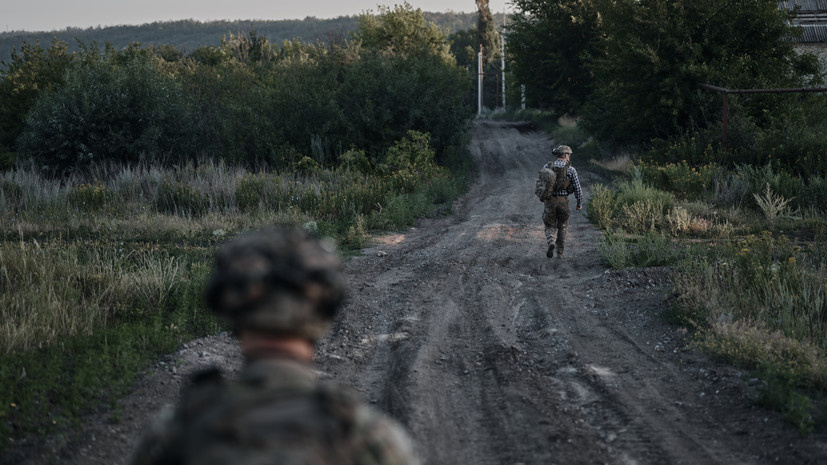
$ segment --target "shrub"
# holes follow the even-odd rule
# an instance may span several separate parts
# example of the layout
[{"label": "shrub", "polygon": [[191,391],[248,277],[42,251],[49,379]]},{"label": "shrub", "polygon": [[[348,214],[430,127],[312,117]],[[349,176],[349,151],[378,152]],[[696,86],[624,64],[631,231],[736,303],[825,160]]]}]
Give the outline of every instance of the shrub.
[{"label": "shrub", "polygon": [[769,184],[767,184],[763,195],[753,194],[754,199],[763,213],[768,225],[768,230],[773,230],[778,220],[784,218],[791,218],[796,217],[796,213],[790,211],[789,204],[792,199],[786,199],[779,195],[774,194],[770,188]]},{"label": "shrub", "polygon": [[656,188],[670,192],[683,199],[701,199],[709,197],[713,191],[714,181],[722,170],[717,164],[703,165],[699,168],[691,167],[685,160],[678,163],[668,163],[664,165],[658,165],[642,163],[637,167],[642,173],[642,179]]},{"label": "shrub", "polygon": [[7,208],[13,208],[18,205],[22,199],[23,193],[22,187],[18,184],[12,181],[4,179],[0,185],[0,192],[3,196],[3,205]]},{"label": "shrub", "polygon": [[692,224],[692,217],[688,211],[684,207],[676,206],[665,217],[665,223],[672,235],[677,236],[681,235],[689,231]]},{"label": "shrub", "polygon": [[26,126],[18,143],[21,156],[32,160],[52,174],[59,174],[87,167],[92,161],[101,160],[135,162],[147,158],[167,161],[173,153],[179,157],[187,157],[185,104],[181,86],[158,70],[148,58],[137,57],[121,67],[112,60],[102,60],[76,65],[67,73],[65,82],[52,92],[41,95],[26,118]]},{"label": "shrub", "polygon": [[87,184],[80,184],[73,187],[68,191],[67,196],[69,203],[77,208],[85,210],[100,210],[113,195],[104,185],[98,180],[93,183]]},{"label": "shrub", "polygon": [[199,191],[192,186],[179,181],[172,181],[166,180],[160,184],[155,201],[155,208],[160,212],[171,214],[199,216],[206,212],[208,204]]},{"label": "shrub", "polygon": [[260,205],[266,202],[267,197],[266,192],[267,187],[271,180],[261,174],[251,174],[243,177],[236,186],[235,197],[238,206],[241,211],[248,212],[256,209]]},{"label": "shrub", "polygon": [[621,205],[618,222],[623,227],[632,232],[637,232],[641,233],[654,231],[657,225],[659,225],[663,216],[661,207],[654,199],[643,199],[634,202]]},{"label": "shrub", "polygon": [[608,229],[598,241],[598,248],[604,258],[612,268],[665,266],[676,264],[681,256],[669,238],[661,234],[644,234],[634,238],[626,237],[622,230],[615,232]]},{"label": "shrub", "polygon": [[346,169],[352,170],[366,174],[371,172],[373,168],[364,150],[359,150],[353,148],[343,153],[339,158],[340,166]]},{"label": "shrub", "polygon": [[595,184],[592,189],[592,195],[587,206],[587,214],[590,220],[600,228],[607,229],[613,224],[613,218],[618,206],[618,197],[615,191],[601,184]]}]

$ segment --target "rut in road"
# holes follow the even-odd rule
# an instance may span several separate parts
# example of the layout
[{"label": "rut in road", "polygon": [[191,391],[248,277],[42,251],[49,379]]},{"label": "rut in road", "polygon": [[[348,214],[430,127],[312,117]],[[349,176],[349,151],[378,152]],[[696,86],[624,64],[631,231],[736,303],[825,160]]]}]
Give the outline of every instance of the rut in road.
[{"label": "rut in road", "polygon": [[[664,281],[644,280],[644,285],[628,295],[611,281],[618,276],[607,270],[595,245],[600,232],[573,208],[565,260],[547,259],[541,219],[542,205],[532,193],[538,169],[548,160],[554,142],[541,134],[520,132],[517,124],[477,121],[472,130],[471,152],[479,171],[470,193],[456,205],[454,217],[432,220],[403,234],[388,236],[347,265],[353,293],[329,337],[320,344],[318,362],[327,375],[358,388],[364,397],[402,421],[411,431],[427,464],[670,463],[772,463],[778,447],[796,444],[792,457],[800,463],[816,463],[825,450],[824,441],[804,441],[774,418],[771,428],[755,429],[768,414],[746,403],[735,369],[712,364],[706,370],[692,363],[712,363],[686,352],[677,330],[661,323],[650,309],[663,303]],[[586,199],[598,177],[586,171],[574,148],[573,164],[579,171]]]},{"label": "rut in road", "polygon": [[[385,236],[346,265],[351,292],[329,335],[318,346],[317,362],[324,376],[354,387],[369,401],[401,420],[411,431],[426,464],[720,464],[825,464],[827,435],[822,431],[803,438],[777,415],[750,403],[754,390],[745,374],[687,349],[682,331],[657,319],[668,288],[664,269],[608,271],[595,248],[599,233],[578,211],[572,214],[565,260],[547,259],[541,221],[542,206],[533,195],[536,173],[547,160],[554,142],[541,134],[518,131],[527,125],[479,121],[474,124],[470,148],[479,173],[470,192],[455,205],[455,216],[425,221],[405,233]],[[204,365],[218,365],[231,375],[242,364],[236,341],[228,333],[191,341],[163,359],[119,404],[122,421],[112,423],[110,412],[93,413],[76,433],[21,442],[0,461],[12,464],[62,463],[82,465],[123,463],[148,422],[162,405],[174,402],[189,373]],[[599,177],[587,171],[575,148],[573,163],[580,173],[586,199]]]}]

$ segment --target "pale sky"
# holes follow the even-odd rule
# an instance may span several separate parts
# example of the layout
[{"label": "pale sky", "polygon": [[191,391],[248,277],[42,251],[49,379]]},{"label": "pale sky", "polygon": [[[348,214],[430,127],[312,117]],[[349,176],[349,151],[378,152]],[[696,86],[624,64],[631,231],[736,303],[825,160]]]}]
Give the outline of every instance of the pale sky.
[{"label": "pale sky", "polygon": [[[101,26],[132,25],[171,20],[194,19],[199,21],[249,19],[275,20],[280,19],[302,19],[309,16],[320,18],[330,18],[347,15],[356,15],[366,10],[377,11],[377,5],[403,4],[404,0],[268,0],[43,0],[0,0],[0,28],[3,32],[19,30],[34,31],[50,31],[73,27],[83,28]],[[476,12],[476,0],[407,0],[412,7],[431,12]],[[510,0],[488,0],[492,13],[500,13],[509,6]]]}]

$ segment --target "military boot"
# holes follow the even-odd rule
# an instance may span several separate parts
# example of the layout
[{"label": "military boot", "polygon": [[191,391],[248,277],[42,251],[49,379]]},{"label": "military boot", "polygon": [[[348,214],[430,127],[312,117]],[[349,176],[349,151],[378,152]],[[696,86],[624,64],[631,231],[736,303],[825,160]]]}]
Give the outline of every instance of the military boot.
[{"label": "military boot", "polygon": [[558,249],[557,254],[557,258],[559,259],[563,259],[564,257],[564,250],[563,246],[559,246]]},{"label": "military boot", "polygon": [[553,243],[549,245],[549,246],[546,253],[547,258],[551,258],[553,257],[555,245]]}]

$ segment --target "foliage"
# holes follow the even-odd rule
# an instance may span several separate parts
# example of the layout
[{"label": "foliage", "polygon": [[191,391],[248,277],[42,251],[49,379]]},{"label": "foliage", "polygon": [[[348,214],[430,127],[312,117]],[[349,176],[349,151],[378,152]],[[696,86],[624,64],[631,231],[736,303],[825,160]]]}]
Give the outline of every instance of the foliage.
[{"label": "foliage", "polygon": [[420,9],[414,9],[408,2],[393,7],[379,6],[379,15],[374,15],[369,12],[359,16],[359,31],[355,34],[355,38],[361,41],[364,47],[375,50],[384,55],[406,58],[415,58],[434,57],[447,65],[455,65],[456,61],[450,51],[446,36],[435,24],[427,22]]},{"label": "foliage", "polygon": [[23,156],[53,174],[62,175],[88,167],[93,160],[138,162],[158,160],[165,163],[210,158],[251,167],[267,166],[273,169],[292,169],[306,156],[310,156],[321,166],[337,166],[344,146],[363,151],[373,167],[383,159],[386,150],[412,130],[429,134],[439,162],[443,151],[459,141],[471,112],[464,99],[471,85],[462,70],[455,66],[444,34],[418,10],[406,5],[394,9],[384,8],[379,16],[363,15],[364,29],[351,40],[341,38],[325,43],[309,44],[287,40],[276,48],[259,32],[226,36],[219,47],[201,47],[187,57],[167,47],[144,48],[137,44],[116,53],[110,46],[102,52],[93,44],[86,47],[66,74],[66,80],[54,92],[38,93],[36,106],[29,112],[20,142]]},{"label": "foliage", "polygon": [[609,228],[612,223],[613,218],[617,209],[617,195],[615,191],[601,184],[595,184],[592,188],[592,195],[587,205],[587,214],[590,220],[600,228],[605,229]]},{"label": "foliage", "polygon": [[763,213],[767,221],[768,230],[772,231],[775,228],[777,221],[782,218],[797,218],[796,213],[790,211],[789,204],[792,199],[786,199],[779,195],[774,194],[767,183],[765,191],[762,195],[757,194],[753,194],[755,201]]},{"label": "foliage", "polygon": [[499,33],[496,31],[489,5],[489,0],[476,0],[477,10],[477,26],[476,28],[477,42],[482,48],[484,60],[487,64],[492,64],[495,59],[499,57],[500,53],[500,42]]},{"label": "foliage", "polygon": [[[704,129],[692,129],[666,139],[653,139],[648,143],[649,149],[641,156],[641,160],[657,164],[682,163],[697,167],[712,164],[731,169],[744,165],[763,167],[769,165],[768,169],[794,177],[800,177],[806,181],[811,176],[827,173],[827,161],[821,156],[827,148],[827,140],[824,136],[827,131],[827,96],[808,94],[803,95],[785,94],[781,97],[767,99],[765,95],[730,95],[730,118],[726,150],[721,145],[721,128],[715,123]],[[749,116],[745,111],[749,108],[762,111],[758,117]],[[797,194],[783,191],[784,195],[792,196]],[[773,185],[774,190],[780,186]]]},{"label": "foliage", "polygon": [[[77,47],[73,46],[75,39],[84,43],[112,44],[113,49],[120,50],[135,42],[151,47],[171,46],[181,51],[192,51],[204,48],[219,47],[221,38],[230,31],[256,30],[260,36],[266,37],[273,43],[279,44],[286,40],[300,39],[307,43],[328,42],[358,29],[358,16],[341,16],[328,19],[309,17],[299,20],[223,20],[209,21],[185,20],[153,22],[140,25],[126,25],[103,27],[76,28],[70,27],[63,30],[44,32],[29,32],[19,31],[0,33],[0,60],[4,61],[9,58],[14,47],[20,48],[22,43],[47,43],[53,39],[70,44],[70,51],[77,51]],[[476,13],[450,12],[422,12],[427,21],[437,24],[441,29],[451,33],[472,28],[476,21]]]},{"label": "foliage", "polygon": [[647,267],[673,265],[679,261],[679,251],[674,247],[669,238],[661,234],[646,233],[635,238],[628,238],[622,230],[616,231],[606,230],[598,242],[598,247],[603,257],[613,269],[619,269],[630,267]]},{"label": "foliage", "polygon": [[205,251],[191,250],[175,255],[146,243],[117,244],[89,241],[73,243],[58,241],[8,243],[0,249],[3,265],[0,279],[3,320],[0,353],[0,450],[12,439],[30,433],[41,434],[74,426],[79,416],[114,401],[126,391],[140,372],[160,355],[171,352],[182,342],[218,330],[217,320],[203,313],[200,295],[207,271]]},{"label": "foliage", "polygon": [[[779,10],[777,2],[769,0],[741,0],[721,3],[711,0],[620,0],[599,0],[596,5],[601,15],[601,47],[605,52],[592,62],[597,85],[583,114],[583,127],[602,139],[620,142],[641,142],[653,137],[667,137],[694,128],[703,128],[715,124],[720,105],[718,96],[698,88],[697,83],[710,83],[727,88],[796,87],[819,82],[820,74],[814,55],[796,53],[787,38],[795,33],[789,22],[789,13]],[[768,100],[762,97],[762,105],[745,105],[744,112],[754,119],[761,116]]]},{"label": "foliage", "polygon": [[49,91],[62,82],[64,73],[74,60],[74,55],[68,53],[68,45],[54,38],[46,50],[37,41],[34,45],[24,41],[19,50],[13,49],[9,61],[0,61],[0,113],[0,147],[15,148],[17,138],[24,126],[24,117],[41,93]]},{"label": "foliage", "polygon": [[435,57],[381,59],[377,57],[367,57],[343,77],[340,90],[340,106],[342,114],[348,115],[344,125],[344,132],[352,136],[342,140],[343,145],[363,148],[374,162],[379,161],[384,151],[396,141],[404,137],[409,129],[430,134],[432,147],[440,155],[446,148],[456,144],[466,130],[470,110],[464,103],[464,94],[470,84],[463,72],[456,67],[443,65]]},{"label": "foliage", "polygon": [[[76,176],[55,180],[30,167],[0,173],[0,228],[4,242],[0,247],[0,429],[0,449],[11,439],[65,430],[91,409],[104,408],[127,389],[138,374],[161,354],[172,352],[181,342],[220,329],[216,321],[203,312],[200,296],[210,257],[218,242],[241,231],[275,223],[304,224],[322,234],[334,234],[345,247],[357,248],[366,244],[375,229],[393,229],[411,225],[418,217],[450,213],[450,202],[464,190],[468,174],[467,153],[458,147],[447,152],[449,165],[461,168],[454,178],[433,163],[434,151],[429,147],[427,135],[414,132],[393,146],[387,172],[321,168],[308,174],[253,172],[219,163],[191,164],[170,168],[159,165],[92,166],[92,182]],[[404,194],[396,174],[404,172],[406,185]]]},{"label": "foliage", "polygon": [[137,56],[121,67],[110,57],[84,64],[77,64],[68,71],[64,82],[52,92],[41,95],[26,118],[26,127],[19,140],[19,150],[22,156],[29,158],[39,167],[52,174],[59,174],[87,166],[92,160],[104,160],[134,162],[150,157],[171,156],[174,148],[177,156],[186,156],[186,117],[184,97],[180,86],[162,74],[150,59]]},{"label": "foliage", "polygon": [[813,427],[812,406],[807,394],[827,388],[827,327],[825,317],[827,309],[827,280],[818,244],[805,247],[799,246],[785,237],[765,233],[760,236],[751,236],[719,246],[696,248],[690,259],[683,262],[673,280],[676,299],[674,305],[683,317],[701,330],[696,339],[699,346],[712,354],[757,371],[766,380],[758,400],[779,410],[804,433]]},{"label": "foliage", "polygon": [[527,102],[534,107],[578,114],[581,106],[592,91],[593,78],[588,66],[592,56],[597,55],[596,41],[599,21],[598,12],[594,1],[562,0],[547,1],[537,0],[514,0],[516,13],[510,17],[507,44],[507,53],[512,59],[511,70],[517,82],[524,84]]},{"label": "foliage", "polygon": [[677,163],[656,164],[643,162],[636,165],[635,169],[639,170],[643,179],[657,189],[670,192],[683,199],[702,199],[709,198],[713,193],[715,180],[721,176],[723,170],[719,165],[713,164],[702,165],[698,167],[692,166],[684,160]]}]

